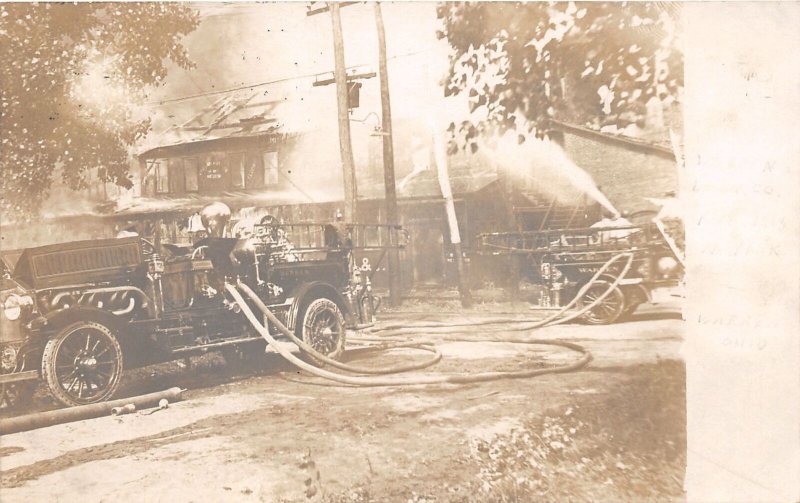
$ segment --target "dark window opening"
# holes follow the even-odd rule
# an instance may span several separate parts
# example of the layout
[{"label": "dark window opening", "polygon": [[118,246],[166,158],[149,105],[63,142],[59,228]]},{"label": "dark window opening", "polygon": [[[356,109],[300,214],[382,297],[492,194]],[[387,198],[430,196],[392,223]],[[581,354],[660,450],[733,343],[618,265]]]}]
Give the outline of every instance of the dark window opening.
[{"label": "dark window opening", "polygon": [[206,156],[200,169],[200,190],[203,192],[214,192],[223,191],[227,189],[229,185],[228,177],[229,173],[226,154],[218,152],[212,152]]},{"label": "dark window opening", "polygon": [[172,158],[168,160],[169,178],[169,193],[184,193],[185,191],[184,166],[183,159],[179,158]]},{"label": "dark window opening", "polygon": [[263,155],[264,181],[264,186],[270,186],[277,185],[279,180],[279,173],[278,152],[275,151],[271,152],[265,152]]},{"label": "dark window opening", "polygon": [[156,193],[167,193],[169,190],[169,174],[167,160],[165,159],[159,159],[154,161],[154,167],[156,183]]},{"label": "dark window opening", "polygon": [[245,161],[245,186],[248,188],[264,188],[264,172],[261,154],[254,152],[248,152]]},{"label": "dark window opening", "polygon": [[197,192],[199,189],[199,183],[198,160],[195,158],[184,159],[184,166],[185,188],[187,192]]},{"label": "dark window opening", "polygon": [[234,188],[245,188],[245,156],[243,152],[234,152],[228,154],[228,162],[231,179],[231,186]]}]

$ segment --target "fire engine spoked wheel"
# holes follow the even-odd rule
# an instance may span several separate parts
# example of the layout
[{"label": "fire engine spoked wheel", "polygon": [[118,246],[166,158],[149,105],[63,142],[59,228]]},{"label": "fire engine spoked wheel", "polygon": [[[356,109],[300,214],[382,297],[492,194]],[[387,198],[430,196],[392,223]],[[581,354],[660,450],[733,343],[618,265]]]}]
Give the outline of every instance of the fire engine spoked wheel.
[{"label": "fire engine spoked wheel", "polygon": [[[346,334],[344,318],[341,311],[335,302],[327,298],[322,297],[311,301],[303,312],[302,322],[299,326],[300,330],[299,337],[316,351],[332,359],[338,359],[342,354],[344,350]],[[308,355],[312,360],[314,355]]]},{"label": "fire engine spoked wheel", "polygon": [[[619,287],[614,287],[608,295],[604,298],[594,307],[585,313],[580,319],[585,323],[595,325],[611,324],[617,320],[622,314],[625,308],[626,303],[624,294]],[[593,303],[605,293],[611,286],[611,282],[600,280],[594,282],[584,295],[580,301],[580,306],[587,306]]]},{"label": "fire engine spoked wheel", "polygon": [[89,404],[108,400],[115,392],[119,384],[123,368],[122,350],[114,333],[106,326],[97,322],[81,321],[68,326],[47,342],[42,357],[42,370],[50,392],[58,400],[68,406]]}]

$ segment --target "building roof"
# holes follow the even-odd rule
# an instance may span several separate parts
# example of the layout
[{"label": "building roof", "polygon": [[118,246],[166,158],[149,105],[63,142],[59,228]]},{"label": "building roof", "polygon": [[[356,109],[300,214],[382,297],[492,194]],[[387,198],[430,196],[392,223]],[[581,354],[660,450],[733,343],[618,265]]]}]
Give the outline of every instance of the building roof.
[{"label": "building roof", "polygon": [[672,149],[661,143],[617,134],[611,134],[559,121],[553,120],[551,122],[554,129],[567,132],[603,143],[614,144],[632,150],[655,155],[670,160],[675,160],[675,155]]},{"label": "building roof", "polygon": [[182,213],[196,211],[213,202],[223,202],[233,209],[255,206],[269,206],[331,202],[343,199],[329,192],[323,193],[315,192],[293,188],[281,189],[229,191],[214,194],[200,194],[194,193],[175,195],[163,195],[155,197],[140,197],[133,200],[129,205],[116,209],[111,216],[127,216],[178,212]]},{"label": "building roof", "polygon": [[[455,169],[450,171],[450,180],[452,191],[455,196],[470,194],[481,190],[497,180],[497,172],[486,169],[466,168],[468,169]],[[427,170],[418,176],[411,179],[406,184],[396,183],[397,196],[399,200],[442,199],[442,195],[435,170]],[[372,180],[359,185],[358,192],[358,199],[383,199],[385,195],[385,187],[383,181]]]},{"label": "building roof", "polygon": [[218,99],[209,106],[204,107],[187,121],[179,125],[174,125],[162,133],[149,144],[143,148],[141,154],[146,155],[152,151],[199,142],[204,142],[228,138],[236,138],[255,137],[280,132],[283,125],[276,116],[276,109],[284,100],[266,99],[260,92],[248,91],[227,94]]},{"label": "building roof", "polygon": [[614,135],[564,123],[556,123],[556,128],[565,133],[565,149],[570,158],[590,175],[600,190],[618,210],[632,213],[659,210],[653,198],[662,198],[669,193],[675,193],[679,188],[679,169],[675,159],[676,155],[671,148],[644,140]]},{"label": "building roof", "polygon": [[[213,194],[201,194],[195,193],[175,195],[162,195],[154,197],[137,197],[126,206],[118,208],[108,215],[117,217],[163,213],[184,213],[199,210],[212,202],[223,202],[233,209],[245,207],[265,207],[285,205],[323,203],[342,201],[344,196],[328,191],[322,192],[291,187],[284,189],[276,189],[229,191]],[[397,194],[399,200],[426,200],[442,198],[436,176],[428,173],[413,180],[402,189],[398,188]],[[497,180],[496,173],[485,172],[477,173],[462,172],[450,177],[454,195],[461,196],[479,191]],[[383,182],[369,181],[359,185],[358,200],[377,200],[384,199],[385,193]]]}]

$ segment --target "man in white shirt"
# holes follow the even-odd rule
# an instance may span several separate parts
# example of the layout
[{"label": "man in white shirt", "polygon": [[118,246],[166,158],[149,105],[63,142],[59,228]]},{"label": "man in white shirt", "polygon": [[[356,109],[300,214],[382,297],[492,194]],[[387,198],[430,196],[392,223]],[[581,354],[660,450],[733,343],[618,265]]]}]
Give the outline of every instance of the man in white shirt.
[{"label": "man in white shirt", "polygon": [[599,221],[591,225],[590,228],[597,229],[610,229],[601,232],[602,242],[607,243],[623,240],[627,239],[630,235],[638,231],[628,219],[619,214],[609,216],[608,213]]}]

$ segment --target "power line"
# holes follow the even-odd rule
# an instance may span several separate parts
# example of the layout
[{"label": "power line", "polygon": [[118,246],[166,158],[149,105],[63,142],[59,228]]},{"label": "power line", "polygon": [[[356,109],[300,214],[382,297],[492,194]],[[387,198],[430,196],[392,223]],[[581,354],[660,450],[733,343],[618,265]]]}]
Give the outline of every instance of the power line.
[{"label": "power line", "polygon": [[[225,89],[203,92],[191,95],[182,96],[155,101],[145,102],[144,106],[159,106],[165,104],[185,101],[205,97],[229,93],[242,90],[252,89],[278,83],[314,77],[333,72],[315,72],[302,75],[281,78],[269,81],[261,82]],[[391,60],[422,54],[428,50],[419,50],[390,57]],[[370,64],[363,64],[348,66],[346,70],[351,70],[367,66]]]},{"label": "power line", "polygon": [[171,103],[184,101],[198,98],[224,94],[241,90],[251,89],[277,83],[293,80],[312,77],[320,74],[319,72],[315,73],[277,79],[270,81],[255,83],[232,88],[212,91],[208,91],[196,94],[183,96],[144,103],[144,105],[162,105],[167,103]]}]

